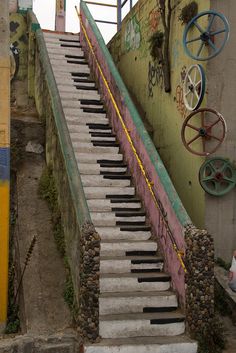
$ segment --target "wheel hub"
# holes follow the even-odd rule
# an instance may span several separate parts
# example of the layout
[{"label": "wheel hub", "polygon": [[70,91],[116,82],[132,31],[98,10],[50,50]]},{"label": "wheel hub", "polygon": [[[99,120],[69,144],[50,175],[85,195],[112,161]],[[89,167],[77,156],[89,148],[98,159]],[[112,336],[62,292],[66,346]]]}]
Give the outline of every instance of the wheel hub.
[{"label": "wheel hub", "polygon": [[223,174],[219,172],[218,171],[215,175],[215,180],[220,181],[223,179]]},{"label": "wheel hub", "polygon": [[207,134],[207,133],[206,129],[202,128],[199,129],[199,134],[201,137],[205,137]]},{"label": "wheel hub", "polygon": [[208,42],[210,38],[210,34],[207,32],[205,32],[201,34],[200,37],[203,42],[206,43]]}]

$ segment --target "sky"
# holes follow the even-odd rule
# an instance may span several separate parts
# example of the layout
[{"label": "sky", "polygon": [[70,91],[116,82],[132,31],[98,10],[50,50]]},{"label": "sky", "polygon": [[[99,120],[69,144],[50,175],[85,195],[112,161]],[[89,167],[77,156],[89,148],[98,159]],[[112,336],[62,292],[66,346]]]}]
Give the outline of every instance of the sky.
[{"label": "sky", "polygon": [[[55,18],[55,4],[56,0],[33,0],[33,9],[36,15],[41,26],[41,28],[46,29],[54,30]],[[79,0],[66,0],[66,31],[75,33],[79,32],[79,21],[75,9],[75,5],[79,8]],[[94,5],[89,4],[90,11],[95,19],[102,20],[112,21],[116,21],[116,9],[109,7]],[[109,41],[117,31],[116,25],[104,24],[97,23],[98,26],[104,38],[105,42]],[[93,2],[111,4],[116,4],[116,0],[92,0]],[[129,5],[130,1],[128,0],[126,4],[122,10],[122,19],[129,11]],[[46,3],[47,11],[45,11],[45,6],[42,6],[42,3]],[[137,0],[133,0],[133,5],[139,1]]]}]

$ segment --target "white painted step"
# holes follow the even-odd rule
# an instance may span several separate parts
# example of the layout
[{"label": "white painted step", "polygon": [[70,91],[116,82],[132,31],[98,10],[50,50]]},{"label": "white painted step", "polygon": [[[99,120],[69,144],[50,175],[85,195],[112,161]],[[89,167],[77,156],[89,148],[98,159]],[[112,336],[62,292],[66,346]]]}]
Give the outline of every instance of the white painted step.
[{"label": "white painted step", "polygon": [[84,353],[197,353],[197,343],[186,336],[182,335],[172,337],[141,337],[143,336],[132,338],[104,339],[102,339],[99,343],[93,344],[86,344],[84,347]]},{"label": "white painted step", "polygon": [[100,124],[107,125],[109,124],[109,120],[106,118],[96,118],[96,121],[94,121],[94,117],[82,116],[84,117],[78,116],[71,116],[67,114],[65,114],[65,116],[68,126],[71,130],[74,127],[78,126],[83,125],[94,123]]},{"label": "white painted step", "polygon": [[49,39],[53,38],[54,39],[58,39],[75,40],[79,40],[79,36],[78,34],[64,33],[60,33],[52,31],[43,31],[43,34],[46,40]]},{"label": "white painted step", "polygon": [[178,305],[176,295],[172,292],[166,291],[164,292],[149,292],[145,293],[139,292],[117,293],[104,293],[100,295],[99,302],[99,311],[100,315],[106,315],[128,313],[142,313],[144,308],[173,308],[175,311]]},{"label": "white painted step", "polygon": [[[118,217],[113,213],[105,213],[103,212],[101,213],[92,212],[90,213],[92,221],[95,227],[99,226],[103,226],[105,223],[108,227],[115,226],[116,226],[116,222],[145,222],[145,216],[122,217]],[[122,254],[124,253],[124,250],[121,250],[119,245],[114,243],[108,244],[110,245],[104,244],[101,250],[101,254],[105,255],[108,250],[107,251],[106,248],[111,250],[110,251],[114,254],[118,254],[119,251],[121,255]],[[117,245],[117,249],[115,249],[116,244]],[[139,246],[137,245],[136,245],[137,248]],[[134,249],[136,247],[134,246],[133,246]],[[85,194],[86,196],[87,198],[87,194]],[[148,248],[148,246],[145,247]]]},{"label": "white painted step", "polygon": [[[100,255],[103,256],[125,256],[127,251],[157,251],[157,243],[153,241],[149,240],[150,241],[137,241],[115,240],[107,241],[109,240],[105,241],[101,241],[101,246]],[[136,217],[137,218],[137,222],[141,221],[141,217]],[[106,220],[105,216],[103,220]],[[130,217],[129,220],[134,217]],[[93,222],[93,218],[92,216],[92,220]],[[117,220],[117,218],[114,219]]]},{"label": "white painted step", "polygon": [[[77,61],[81,62],[86,61],[86,59],[82,50],[80,48],[78,49],[82,52],[80,54],[76,53],[78,54],[74,55],[74,58],[71,58],[69,54],[69,57],[65,55],[59,51],[58,53],[49,53],[49,58],[52,59],[50,58],[57,60],[65,60],[63,59]],[[62,48],[64,48],[63,46]]]},{"label": "white painted step", "polygon": [[[90,211],[93,212],[107,212],[112,211],[112,208],[131,208],[135,210],[141,208],[141,202],[131,202],[123,203],[125,202],[114,203],[110,201],[112,200],[106,199],[95,199],[93,200],[88,200],[87,203]],[[81,168],[81,165],[78,167]]]},{"label": "white painted step", "polygon": [[119,227],[96,227],[96,230],[99,234],[102,240],[110,240],[114,239],[125,240],[146,240],[150,239],[151,235],[151,232],[147,231],[121,231]]},{"label": "white painted step", "polygon": [[[162,273],[144,273],[140,274],[132,273],[125,274],[100,274],[100,293],[107,292],[119,292],[142,291],[162,291],[169,290],[170,286],[170,283],[166,274]],[[153,282],[142,282],[145,280],[149,280],[150,278]],[[155,279],[159,280],[158,282],[154,282]]]},{"label": "white painted step", "polygon": [[185,322],[164,323],[158,323],[152,324],[153,320],[170,320],[174,319],[181,320],[185,317],[181,313],[177,312],[165,312],[161,313],[135,313],[127,314],[105,315],[99,317],[99,333],[102,338],[117,338],[126,337],[153,336],[173,336],[183,334],[185,330]]},{"label": "white painted step", "polygon": [[78,162],[85,163],[96,163],[101,160],[116,161],[123,161],[123,155],[121,154],[111,154],[107,153],[105,156],[100,154],[98,154],[92,153],[94,154],[88,153],[80,153],[77,152],[76,151],[75,156],[78,161]]},{"label": "white painted step", "polygon": [[[107,179],[102,176],[104,175],[81,175],[83,186],[111,186],[126,187],[130,186],[130,180],[129,180],[123,179],[125,180],[119,179]],[[100,218],[104,215],[103,214],[99,214],[101,215],[97,217]],[[106,214],[105,217],[109,218],[110,212],[107,216]],[[112,214],[111,216],[113,218],[114,218]]]},{"label": "white painted step", "polygon": [[[67,55],[82,55],[84,54],[80,48],[76,48],[60,47],[60,54]],[[48,43],[47,48],[47,50],[49,54],[54,55],[54,54],[57,55],[58,51],[58,46],[50,46]]]},{"label": "white painted step", "polygon": [[[97,132],[97,130],[91,130],[91,128],[88,132],[88,133],[83,132],[79,133],[77,132],[70,133],[71,140],[74,142],[91,142],[91,140],[94,141],[105,141],[116,142],[116,138],[112,136],[100,136],[102,137],[96,136],[92,136],[93,131],[94,132]],[[108,132],[105,130],[101,130],[99,131],[103,133]],[[86,126],[87,128],[89,127],[87,126]]]},{"label": "white painted step", "polygon": [[141,272],[143,270],[152,270],[161,271],[163,268],[163,260],[156,256],[129,256],[119,256],[115,257],[111,255],[109,256],[102,256],[100,259],[100,272],[105,274],[120,273],[131,273],[131,270],[137,270]]},{"label": "white painted step", "polygon": [[97,121],[97,118],[106,118],[106,114],[104,113],[90,113],[82,112],[84,111],[80,108],[76,109],[72,108],[64,108],[64,111],[65,115],[72,116],[88,117],[86,118],[92,117],[94,119],[94,123],[98,122]]},{"label": "white painted step", "polygon": [[[70,126],[68,127],[70,134],[71,138],[74,138],[78,136],[81,137],[80,135],[85,134],[86,135],[87,135],[93,132],[103,132],[112,133],[112,130],[110,129],[106,129],[106,130],[99,128],[94,129],[86,125],[82,126],[79,126],[71,128],[73,127]],[[79,135],[77,135],[78,133]]]},{"label": "white painted step", "polygon": [[[100,173],[101,171],[106,172],[126,172],[127,168],[125,167],[122,168],[122,167],[111,168],[107,167],[100,167],[100,165],[98,164],[94,164],[88,163],[90,164],[83,163],[79,163],[79,168],[80,174],[89,175],[100,175]],[[96,209],[99,210],[99,209],[100,208]],[[108,201],[107,199],[106,201]]]},{"label": "white painted step", "polygon": [[134,196],[135,194],[135,189],[132,187],[124,187],[126,188],[118,187],[84,187],[84,191],[85,193],[86,199],[93,199],[97,198],[99,199],[107,197],[105,196],[118,195],[127,195]]},{"label": "white painted step", "polygon": [[119,147],[101,146],[94,146],[93,143],[85,142],[76,142],[72,141],[74,152],[87,153],[92,153],[99,154],[97,153],[105,154],[109,153],[109,154],[113,153],[114,154],[118,154],[119,152]]}]

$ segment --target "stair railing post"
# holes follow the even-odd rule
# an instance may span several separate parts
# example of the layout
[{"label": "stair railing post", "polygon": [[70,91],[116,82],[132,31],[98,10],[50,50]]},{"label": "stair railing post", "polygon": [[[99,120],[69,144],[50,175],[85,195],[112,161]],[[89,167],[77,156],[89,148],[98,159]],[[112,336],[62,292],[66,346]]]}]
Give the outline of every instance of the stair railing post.
[{"label": "stair railing post", "polygon": [[118,32],[121,28],[121,24],[122,10],[122,3],[121,5],[122,0],[117,0],[117,30]]}]

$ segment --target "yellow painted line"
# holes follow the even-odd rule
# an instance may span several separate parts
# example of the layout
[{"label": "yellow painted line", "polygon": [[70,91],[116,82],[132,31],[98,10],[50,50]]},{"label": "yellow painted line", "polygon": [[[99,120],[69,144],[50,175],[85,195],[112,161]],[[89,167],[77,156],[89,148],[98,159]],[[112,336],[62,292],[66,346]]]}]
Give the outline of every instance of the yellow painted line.
[{"label": "yellow painted line", "polygon": [[10,209],[9,202],[9,195],[10,189],[9,182],[0,182],[0,201],[1,199],[0,208],[0,325],[6,323],[7,319],[7,313],[8,291],[8,269],[9,247],[9,213]]},{"label": "yellow painted line", "polygon": [[[136,158],[141,171],[144,177],[155,204],[158,209],[160,210],[160,206],[159,205],[156,197],[153,190],[153,182],[148,179],[145,169],[134,145],[131,137],[122,117],[118,106],[112,93],[108,83],[104,75],[101,67],[98,61],[89,38],[86,30],[82,22],[81,17],[77,8],[77,6],[75,6],[77,13],[78,16],[80,20],[80,24],[83,31],[86,39],[88,43],[90,49],[94,57],[97,66],[106,87],[111,99],[113,105],[120,121],[134,154]],[[174,249],[181,264],[181,265],[185,272],[187,272],[186,267],[184,263],[182,258],[183,254],[183,252],[179,250],[177,246],[172,239],[171,241]],[[164,217],[163,218],[164,222],[168,229],[169,227]]]}]

